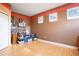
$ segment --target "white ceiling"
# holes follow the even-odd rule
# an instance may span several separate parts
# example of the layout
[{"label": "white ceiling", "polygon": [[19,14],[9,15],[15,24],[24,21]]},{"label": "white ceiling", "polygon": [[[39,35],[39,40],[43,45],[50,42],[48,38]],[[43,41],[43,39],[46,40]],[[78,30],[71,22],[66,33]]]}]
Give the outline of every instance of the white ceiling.
[{"label": "white ceiling", "polygon": [[58,7],[65,4],[66,3],[11,3],[12,9],[12,11],[16,12],[30,16],[32,16],[45,11]]}]

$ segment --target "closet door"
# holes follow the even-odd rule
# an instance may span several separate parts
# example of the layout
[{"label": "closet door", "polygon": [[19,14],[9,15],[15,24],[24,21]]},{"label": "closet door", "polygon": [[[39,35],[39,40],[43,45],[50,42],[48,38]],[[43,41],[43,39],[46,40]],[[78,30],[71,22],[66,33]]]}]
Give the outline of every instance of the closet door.
[{"label": "closet door", "polygon": [[7,47],[9,44],[9,20],[8,15],[5,14],[0,12],[0,50]]}]

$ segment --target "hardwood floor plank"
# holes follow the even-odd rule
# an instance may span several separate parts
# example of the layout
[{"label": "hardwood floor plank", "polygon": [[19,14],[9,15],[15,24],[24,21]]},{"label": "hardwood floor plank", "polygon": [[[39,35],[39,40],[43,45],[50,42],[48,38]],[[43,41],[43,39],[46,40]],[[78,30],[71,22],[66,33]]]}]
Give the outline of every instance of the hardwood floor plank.
[{"label": "hardwood floor plank", "polygon": [[0,51],[0,55],[5,56],[79,56],[79,54],[77,50],[69,48],[67,48],[55,45],[42,42],[38,41],[32,41],[34,42],[23,44],[17,44],[10,46],[9,47],[5,49]]}]

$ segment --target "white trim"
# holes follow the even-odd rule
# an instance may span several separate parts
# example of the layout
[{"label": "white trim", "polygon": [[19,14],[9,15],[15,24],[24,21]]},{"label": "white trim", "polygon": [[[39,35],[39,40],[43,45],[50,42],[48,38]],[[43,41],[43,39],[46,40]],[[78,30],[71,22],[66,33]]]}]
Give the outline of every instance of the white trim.
[{"label": "white trim", "polygon": [[53,42],[40,39],[37,40],[39,41],[51,44],[57,45],[68,48],[77,49],[79,49],[77,47],[64,44]]}]

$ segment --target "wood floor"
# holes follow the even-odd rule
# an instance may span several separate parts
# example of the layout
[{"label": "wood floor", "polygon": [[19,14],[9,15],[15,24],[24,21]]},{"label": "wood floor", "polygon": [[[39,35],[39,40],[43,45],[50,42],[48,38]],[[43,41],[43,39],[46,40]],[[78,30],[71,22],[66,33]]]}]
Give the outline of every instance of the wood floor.
[{"label": "wood floor", "polygon": [[12,45],[0,51],[0,55],[5,56],[78,56],[79,55],[77,50],[69,48],[62,47],[55,45],[49,44],[39,41],[33,41],[33,42],[26,44],[18,44]]}]

